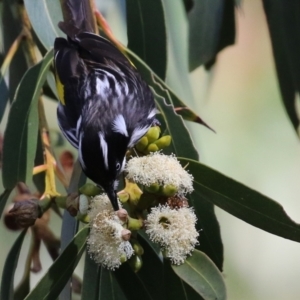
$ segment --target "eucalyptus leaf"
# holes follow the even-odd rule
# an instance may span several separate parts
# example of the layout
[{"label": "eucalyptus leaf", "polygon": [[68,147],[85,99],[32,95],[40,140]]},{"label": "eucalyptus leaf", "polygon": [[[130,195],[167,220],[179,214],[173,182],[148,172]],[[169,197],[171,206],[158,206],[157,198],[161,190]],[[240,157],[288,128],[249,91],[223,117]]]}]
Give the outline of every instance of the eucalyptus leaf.
[{"label": "eucalyptus leaf", "polygon": [[16,240],[10,251],[7,256],[3,270],[1,284],[0,298],[3,299],[9,300],[13,300],[13,287],[15,271],[16,269],[20,253],[24,238],[27,231],[25,228]]},{"label": "eucalyptus leaf", "polygon": [[49,51],[42,61],[27,71],[23,78],[17,91],[15,99],[9,113],[8,121],[4,137],[3,152],[3,184],[5,188],[9,189],[13,188],[18,181],[27,182],[32,176],[32,172],[34,164],[34,159],[37,145],[38,121],[39,123],[38,108],[38,100],[40,96],[41,89],[46,79],[47,71],[49,68],[53,58],[53,51]]},{"label": "eucalyptus leaf", "polygon": [[[3,0],[2,19],[1,17],[2,25],[5,30],[2,30],[4,51],[6,54],[9,49],[13,43],[23,30],[22,25],[20,21],[20,8],[21,4],[16,0]],[[23,47],[20,47],[15,54],[9,66],[9,73],[8,80],[9,98],[11,103],[13,101],[16,90],[20,82],[28,67]]]},{"label": "eucalyptus leaf", "polygon": [[188,15],[189,25],[189,61],[190,71],[191,71],[204,64],[211,64],[215,59],[217,53],[225,47],[234,43],[235,35],[235,27],[234,4],[234,0],[194,0],[194,6]]},{"label": "eucalyptus leaf", "polygon": [[70,278],[80,259],[85,249],[87,236],[89,229],[87,225],[77,233],[69,244],[60,255],[57,259],[51,266],[47,272],[42,278],[36,286],[31,292],[25,299],[28,300],[37,300],[35,299],[43,300],[47,299],[49,300],[56,299],[67,282]]},{"label": "eucalyptus leaf", "polygon": [[5,110],[9,97],[9,90],[3,77],[1,73],[0,75],[0,123],[1,123]]},{"label": "eucalyptus leaf", "polygon": [[191,206],[193,206],[196,215],[198,219],[196,224],[196,228],[200,235],[199,240],[199,245],[196,246],[197,249],[203,252],[210,257],[210,258],[216,265],[221,272],[223,269],[224,251],[221,237],[221,233],[220,226],[216,217],[214,207],[212,203],[205,200],[197,194],[189,196]]},{"label": "eucalyptus leaf", "polygon": [[120,266],[120,268],[114,271],[114,274],[116,278],[126,297],[131,300],[132,299],[154,300],[158,300],[152,296],[151,290],[150,292],[148,285],[147,287],[145,284],[130,267],[128,263],[125,263]]},{"label": "eucalyptus leaf", "polygon": [[59,0],[24,0],[25,7],[31,23],[36,34],[43,45],[48,50],[52,48],[54,43],[55,38],[60,36],[64,36],[60,29],[57,27],[58,22],[63,20],[61,9],[60,2]]},{"label": "eucalyptus leaf", "polygon": [[13,189],[5,189],[1,195],[0,196],[0,217],[1,217],[6,204],[7,200],[9,197],[12,190]]},{"label": "eucalyptus leaf", "polygon": [[188,258],[182,265],[176,266],[173,265],[172,267],[175,273],[183,280],[187,283],[199,294],[206,300],[226,300],[226,289],[223,277],[212,261],[203,253],[195,249],[192,256]]},{"label": "eucalyptus leaf", "polygon": [[299,3],[296,1],[272,0],[263,0],[263,3],[270,33],[277,74],[283,102],[287,113],[293,126],[299,135],[299,123],[300,125],[299,115],[296,108],[296,94],[300,92],[300,84],[299,80],[300,74],[300,62],[299,58],[300,46],[300,33],[299,20],[300,16]]},{"label": "eucalyptus leaf", "polygon": [[166,290],[166,299],[170,299],[191,300],[202,300],[203,298],[190,286],[178,276],[177,275],[174,271],[170,262],[171,261],[165,260],[164,263],[164,283]]},{"label": "eucalyptus leaf", "polygon": [[104,299],[115,300],[124,300],[131,299],[126,297],[114,275],[114,271],[110,271],[104,268],[105,267],[100,267],[100,281],[98,282],[99,288],[98,296],[97,299],[106,300]]},{"label": "eucalyptus leaf", "polygon": [[177,156],[188,157],[194,159],[198,159],[198,155],[197,151],[194,146],[193,142],[189,133],[181,117],[176,114],[172,105],[167,105],[162,97],[156,95],[156,101],[158,108],[165,123],[167,130],[167,134],[170,134],[172,137],[172,146],[165,150],[175,153]]},{"label": "eucalyptus leaf", "polygon": [[127,25],[128,47],[149,65],[160,78],[164,80],[166,75],[167,61],[167,37],[165,24],[164,9],[163,4],[161,0],[143,1],[145,0],[126,0],[127,16]]},{"label": "eucalyptus leaf", "polygon": [[194,194],[195,202],[197,197],[210,202],[218,206],[229,213],[254,226],[281,237],[300,242],[300,224],[295,223],[286,213],[280,204],[252,189],[196,161],[184,158],[180,159],[182,165],[188,165],[187,169],[194,177],[194,186],[195,190]]}]

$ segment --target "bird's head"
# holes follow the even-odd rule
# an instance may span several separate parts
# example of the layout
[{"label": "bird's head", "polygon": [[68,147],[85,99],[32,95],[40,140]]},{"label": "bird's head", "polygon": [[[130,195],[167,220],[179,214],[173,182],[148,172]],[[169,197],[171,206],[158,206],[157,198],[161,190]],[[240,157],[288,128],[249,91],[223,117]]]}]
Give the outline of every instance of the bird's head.
[{"label": "bird's head", "polygon": [[120,134],[105,134],[100,131],[97,132],[93,128],[80,132],[79,143],[79,160],[83,170],[87,177],[94,181],[98,185],[102,187],[107,194],[115,211],[120,208],[119,207],[116,193],[119,181],[118,179],[125,166],[125,156],[128,144],[127,138]]}]

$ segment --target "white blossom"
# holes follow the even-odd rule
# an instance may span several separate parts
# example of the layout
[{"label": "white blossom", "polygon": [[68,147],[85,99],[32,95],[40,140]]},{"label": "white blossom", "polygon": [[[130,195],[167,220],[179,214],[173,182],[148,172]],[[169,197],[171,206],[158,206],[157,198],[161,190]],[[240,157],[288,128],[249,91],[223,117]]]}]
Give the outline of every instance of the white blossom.
[{"label": "white blossom", "polygon": [[88,246],[88,252],[95,261],[97,263],[111,270],[113,270],[121,265],[121,261],[129,259],[134,252],[130,242],[122,237],[124,234],[124,229],[121,222],[113,208],[106,194],[105,194],[94,197],[88,214],[91,220],[90,225],[90,234],[87,242]]},{"label": "white blossom", "polygon": [[165,155],[159,152],[155,152],[150,154],[149,156],[137,157],[130,159],[126,166],[125,171],[128,173],[126,177],[132,180],[137,183],[147,186],[157,183],[162,186],[172,185],[177,188],[177,195],[182,196],[193,191],[193,187],[192,182],[194,177],[184,169],[182,167],[175,155]]},{"label": "white blossom", "polygon": [[197,238],[199,235],[195,227],[197,218],[192,208],[184,207],[177,209],[172,209],[166,205],[162,206],[160,205],[151,209],[151,213],[147,216],[146,225],[146,232],[152,241],[159,244],[165,252],[165,256],[169,258],[173,264],[180,264],[184,262],[187,256],[191,254],[198,242]]}]

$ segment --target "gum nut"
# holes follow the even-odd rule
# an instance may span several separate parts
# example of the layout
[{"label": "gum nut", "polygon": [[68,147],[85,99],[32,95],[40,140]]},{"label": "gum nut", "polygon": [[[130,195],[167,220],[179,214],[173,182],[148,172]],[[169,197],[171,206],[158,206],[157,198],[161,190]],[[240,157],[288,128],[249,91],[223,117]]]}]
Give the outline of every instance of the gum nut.
[{"label": "gum nut", "polygon": [[171,142],[171,136],[169,135],[165,135],[167,136],[164,136],[154,142],[158,147],[160,149],[161,149],[165,148],[169,146]]},{"label": "gum nut", "polygon": [[101,194],[102,190],[94,184],[90,183],[86,183],[86,184],[81,187],[80,187],[79,191],[81,194],[85,194],[87,196],[95,196]]},{"label": "gum nut", "polygon": [[141,138],[135,146],[136,149],[141,152],[145,150],[148,144],[148,138],[145,136]]},{"label": "gum nut", "polygon": [[155,193],[159,191],[160,187],[161,186],[157,183],[154,183],[149,186],[145,186],[146,191],[150,192],[151,193]]},{"label": "gum nut", "polygon": [[148,145],[147,150],[147,152],[157,152],[159,149],[157,145],[153,143],[149,144],[151,145]]},{"label": "gum nut", "polygon": [[156,126],[152,127],[151,127],[146,134],[147,139],[148,137],[148,142],[151,143],[155,141],[159,138],[160,132],[160,127]]},{"label": "gum nut", "polygon": [[172,185],[166,185],[162,188],[162,192],[164,195],[169,197],[175,195],[178,190],[176,186]]},{"label": "gum nut", "polygon": [[138,272],[141,269],[142,265],[142,258],[139,256],[137,255],[135,255],[129,259],[129,264],[132,269],[134,272]]},{"label": "gum nut", "polygon": [[139,256],[143,255],[144,251],[143,247],[136,241],[132,243],[132,246],[135,254]]}]

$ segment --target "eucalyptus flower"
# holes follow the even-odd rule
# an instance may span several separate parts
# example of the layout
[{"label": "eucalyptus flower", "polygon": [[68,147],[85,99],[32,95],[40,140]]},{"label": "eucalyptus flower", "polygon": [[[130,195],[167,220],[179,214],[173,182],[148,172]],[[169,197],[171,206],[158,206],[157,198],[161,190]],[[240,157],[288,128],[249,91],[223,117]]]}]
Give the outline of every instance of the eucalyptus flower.
[{"label": "eucalyptus flower", "polygon": [[129,160],[124,170],[127,172],[127,178],[147,187],[157,184],[164,187],[175,187],[177,191],[176,194],[182,196],[193,191],[193,187],[192,182],[194,177],[186,171],[181,165],[174,154],[172,155],[165,155],[160,152],[155,152],[147,156],[139,157],[135,157]]},{"label": "eucalyptus flower", "polygon": [[191,254],[195,247],[199,243],[197,239],[199,235],[195,227],[197,218],[192,208],[184,207],[177,209],[172,209],[167,205],[160,205],[151,209],[151,213],[148,215],[145,223],[146,227],[146,232],[152,241],[159,244],[164,252],[164,255],[170,259],[172,263],[178,265],[184,262],[187,256]]},{"label": "eucalyptus flower", "polygon": [[105,194],[93,198],[90,209],[88,213],[91,221],[90,224],[90,234],[87,242],[88,246],[88,252],[95,261],[97,263],[111,270],[118,268],[122,262],[127,260],[133,255],[134,251],[129,241],[130,237],[130,231],[123,228],[122,223],[115,211],[113,209],[109,199]]}]

